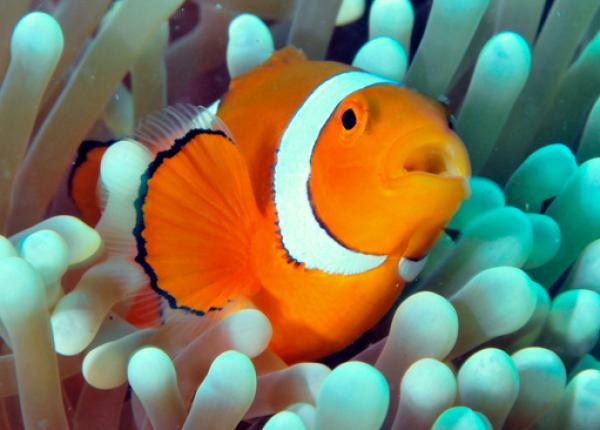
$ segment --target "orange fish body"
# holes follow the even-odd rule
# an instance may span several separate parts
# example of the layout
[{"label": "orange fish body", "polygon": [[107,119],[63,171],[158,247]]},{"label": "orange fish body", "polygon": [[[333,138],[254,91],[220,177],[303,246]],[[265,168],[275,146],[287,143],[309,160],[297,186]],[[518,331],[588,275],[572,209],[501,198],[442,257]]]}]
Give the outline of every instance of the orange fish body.
[{"label": "orange fish body", "polygon": [[342,349],[375,324],[390,309],[408,279],[467,193],[468,160],[462,142],[448,129],[445,111],[436,103],[387,80],[336,62],[311,62],[290,48],[276,52],[268,62],[233,80],[218,109],[218,116],[226,125],[228,132],[193,130],[158,155],[148,170],[138,203],[138,224],[135,231],[138,242],[138,261],[148,272],[153,288],[166,298],[171,306],[201,314],[220,310],[237,301],[248,301],[267,315],[274,329],[270,348],[288,362],[317,359]]},{"label": "orange fish body", "polygon": [[[389,310],[405,284],[398,276],[398,263],[407,246],[401,234],[386,243],[390,232],[396,230],[387,223],[402,224],[402,207],[383,207],[371,190],[380,184],[361,183],[369,176],[368,169],[379,160],[364,160],[381,156],[376,147],[380,142],[372,139],[372,145],[360,151],[349,152],[347,142],[340,141],[341,129],[339,118],[345,107],[338,107],[327,126],[323,130],[312,158],[311,193],[315,210],[333,233],[353,249],[389,255],[383,264],[367,272],[351,275],[325,273],[319,270],[306,270],[302,265],[290,264],[288,255],[282,247],[277,228],[277,213],[273,202],[272,173],[280,137],[299,106],[320,83],[332,76],[351,70],[347,65],[333,62],[314,63],[304,60],[295,50],[285,50],[260,69],[234,80],[229,91],[220,104],[218,115],[230,129],[245,158],[261,216],[258,231],[254,240],[253,269],[262,287],[252,299],[253,303],[268,316],[273,326],[272,348],[287,360],[315,359],[337,351],[350,343],[372,326]],[[347,104],[383,117],[383,113],[376,110],[400,104],[395,98],[406,98],[406,111],[417,105],[420,111],[410,112],[415,118],[405,126],[407,130],[425,127],[428,121],[439,121],[440,133],[447,134],[445,115],[435,103],[399,87],[373,87],[364,90],[356,100],[346,100]],[[414,257],[422,257],[464,195],[463,183],[457,183],[439,221],[423,243],[415,244]],[[463,153],[457,161],[461,174],[465,175],[469,168]],[[399,108],[398,117],[388,120],[407,122]],[[351,214],[363,212],[362,220],[351,220]],[[352,194],[340,199],[331,198],[345,193]],[[345,199],[346,207],[335,206]],[[408,226],[416,231],[419,226]],[[463,151],[457,143],[457,151]],[[334,144],[328,145],[327,138]]]}]

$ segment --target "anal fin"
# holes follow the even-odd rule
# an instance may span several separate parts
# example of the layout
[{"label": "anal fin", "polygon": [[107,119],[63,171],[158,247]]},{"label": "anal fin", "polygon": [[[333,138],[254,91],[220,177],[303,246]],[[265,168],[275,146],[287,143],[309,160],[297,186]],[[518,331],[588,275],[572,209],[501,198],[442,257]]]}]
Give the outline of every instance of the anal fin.
[{"label": "anal fin", "polygon": [[259,287],[252,270],[250,254],[252,237],[259,215],[244,158],[235,144],[221,131],[194,129],[183,138],[176,140],[172,147],[157,154],[157,158],[150,164],[137,204],[137,225],[135,231],[138,248],[137,260],[147,271],[153,288],[167,299],[172,307],[185,309],[201,315],[209,311],[222,309],[227,303],[255,293]]}]

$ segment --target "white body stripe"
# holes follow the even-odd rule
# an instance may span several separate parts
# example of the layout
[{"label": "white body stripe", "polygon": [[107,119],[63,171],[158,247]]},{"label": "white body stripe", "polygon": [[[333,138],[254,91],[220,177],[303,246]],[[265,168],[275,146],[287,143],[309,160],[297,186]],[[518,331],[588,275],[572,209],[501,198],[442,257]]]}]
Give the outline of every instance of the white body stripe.
[{"label": "white body stripe", "polygon": [[281,138],[274,170],[274,198],[283,244],[290,256],[310,269],[315,269],[334,274],[355,274],[364,272],[380,266],[385,260],[386,256],[365,254],[348,249],[335,240],[319,223],[314,214],[309,197],[308,186],[311,170],[311,156],[322,129],[341,101],[351,94],[368,86],[399,83],[361,71],[350,71],[333,76],[319,85],[307,98],[289,122]]}]

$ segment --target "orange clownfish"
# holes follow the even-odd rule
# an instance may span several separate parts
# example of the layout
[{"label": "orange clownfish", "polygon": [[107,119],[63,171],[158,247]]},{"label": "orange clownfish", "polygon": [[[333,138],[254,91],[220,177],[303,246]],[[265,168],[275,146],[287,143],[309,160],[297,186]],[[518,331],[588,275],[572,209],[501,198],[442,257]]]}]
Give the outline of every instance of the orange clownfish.
[{"label": "orange clownfish", "polygon": [[137,261],[147,270],[153,288],[171,305],[200,315],[219,310],[242,298],[266,314],[274,328],[270,348],[288,362],[317,359],[344,348],[376,323],[391,307],[407,281],[415,277],[422,260],[468,192],[469,161],[462,142],[449,128],[445,111],[439,104],[392,81],[339,63],[307,61],[300,52],[288,47],[275,53],[266,63],[234,79],[219,105],[217,115],[227,127],[227,131],[195,129],[192,118],[178,117],[179,130],[170,130],[181,137],[157,153],[146,173],[137,203]]}]

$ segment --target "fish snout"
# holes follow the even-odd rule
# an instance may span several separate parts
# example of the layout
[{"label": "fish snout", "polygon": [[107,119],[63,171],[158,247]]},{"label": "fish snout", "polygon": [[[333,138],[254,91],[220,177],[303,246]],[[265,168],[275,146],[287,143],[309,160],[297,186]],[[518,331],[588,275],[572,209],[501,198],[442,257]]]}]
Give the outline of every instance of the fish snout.
[{"label": "fish snout", "polygon": [[398,139],[391,145],[384,162],[384,182],[391,188],[408,176],[422,175],[433,176],[449,180],[462,180],[466,182],[466,178],[470,175],[470,164],[466,150],[462,142],[453,133],[442,136],[425,135],[415,139],[409,136]]}]

